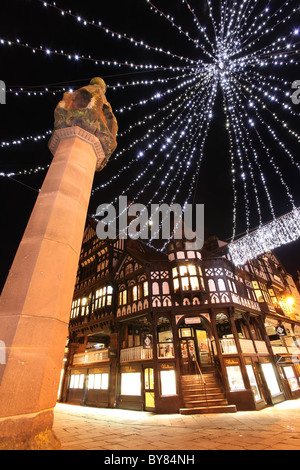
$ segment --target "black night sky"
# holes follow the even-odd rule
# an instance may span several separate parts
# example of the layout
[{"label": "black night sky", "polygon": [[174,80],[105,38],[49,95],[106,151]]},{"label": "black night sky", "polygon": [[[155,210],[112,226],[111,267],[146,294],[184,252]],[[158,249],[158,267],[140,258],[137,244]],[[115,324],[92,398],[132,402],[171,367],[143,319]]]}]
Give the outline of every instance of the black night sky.
[{"label": "black night sky", "polygon": [[[186,62],[133,44],[129,41],[115,37],[101,29],[87,25],[50,7],[45,7],[40,0],[1,0],[0,34],[5,43],[0,45],[0,79],[6,83],[7,88],[31,90],[37,92],[46,88],[59,90],[54,97],[52,93],[34,95],[7,93],[6,105],[0,107],[0,143],[28,136],[38,136],[53,128],[53,112],[63,93],[62,86],[75,89],[88,84],[91,78],[98,76],[103,77],[108,86],[107,97],[114,110],[147,98],[155,93],[162,93],[174,84],[156,82],[153,86],[129,86],[119,90],[108,89],[118,83],[171,77],[170,72],[145,70],[97,64],[93,61],[68,59],[64,56],[44,53],[45,48],[110,61],[181,66]],[[195,59],[198,54],[182,34],[163,18],[153,12],[145,0],[112,0],[108,2],[91,0],[80,2],[65,0],[57,0],[56,6],[89,20],[100,21],[111,30],[132,36],[139,41]],[[215,114],[205,146],[205,157],[202,164],[196,191],[193,195],[195,202],[205,204],[206,236],[213,234],[224,240],[230,239],[232,231],[232,184],[228,137],[225,130],[221,94],[217,95]],[[4,282],[46,173],[42,171],[36,174],[1,177],[1,205],[2,211],[0,289]],[[51,160],[47,137],[37,143],[32,141],[0,148],[0,173],[16,172],[50,164]],[[95,192],[91,200],[89,213],[93,214],[99,204],[109,202],[128,186],[130,177],[135,179],[142,170],[146,160],[140,159],[131,169],[105,190]],[[160,100],[152,101],[146,106],[138,106],[128,113],[115,113],[118,120],[120,133],[124,132],[132,123],[168,104],[169,99],[167,95]],[[192,35],[197,31],[188,9],[183,15],[182,2],[178,0],[155,0],[154,4],[166,12],[172,12],[175,18]],[[111,161],[101,173],[95,175],[95,186],[107,181],[141,150],[144,146],[136,146],[114,161],[113,156]],[[287,270],[295,276],[300,266],[300,240],[276,250]],[[268,182],[278,217],[292,209],[281,192],[274,174],[268,172]],[[289,184],[297,206],[300,206],[299,174],[282,161],[281,166],[285,179]],[[125,148],[146,132],[138,127],[120,141],[121,148]],[[285,78],[290,83],[300,78],[299,63],[284,70]],[[206,2],[190,0],[203,24],[207,15]],[[294,116],[289,119],[293,129],[299,130],[299,106],[293,106]],[[299,144],[294,143],[290,148],[299,162]],[[138,181],[127,194],[128,200],[132,199],[138,187]],[[8,45],[7,41],[17,41],[30,47]],[[285,2],[260,0],[260,4],[282,4]],[[293,27],[299,26],[299,14],[293,17]],[[137,201],[146,204],[148,191]],[[290,5],[299,6],[298,0],[291,0]],[[31,46],[44,49],[33,53]],[[238,226],[239,234],[244,230],[241,222]],[[266,209],[264,222],[270,221]],[[157,178],[153,185],[159,185],[161,178]],[[253,229],[257,222],[254,215],[252,222]],[[184,202],[184,193],[177,201]],[[251,199],[251,206],[255,206],[255,200]]]}]

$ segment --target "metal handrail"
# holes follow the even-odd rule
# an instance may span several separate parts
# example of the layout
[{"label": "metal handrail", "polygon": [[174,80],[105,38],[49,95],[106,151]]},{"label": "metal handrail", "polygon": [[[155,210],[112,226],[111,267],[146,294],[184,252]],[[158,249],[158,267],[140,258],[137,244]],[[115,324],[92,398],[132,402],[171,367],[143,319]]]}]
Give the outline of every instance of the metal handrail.
[{"label": "metal handrail", "polygon": [[196,363],[199,373],[198,375],[200,376],[203,386],[205,394],[205,399],[207,407],[208,407],[208,401],[207,396],[206,383],[202,372],[199,364],[197,360],[196,356],[194,356],[194,362]]}]

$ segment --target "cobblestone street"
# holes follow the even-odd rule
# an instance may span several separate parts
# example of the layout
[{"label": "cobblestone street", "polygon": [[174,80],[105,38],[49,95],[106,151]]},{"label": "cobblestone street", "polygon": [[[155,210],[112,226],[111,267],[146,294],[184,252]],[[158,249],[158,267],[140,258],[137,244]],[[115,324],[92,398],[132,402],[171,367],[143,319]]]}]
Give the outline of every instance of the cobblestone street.
[{"label": "cobblestone street", "polygon": [[184,416],[179,414],[167,415],[155,415],[145,412],[91,408],[60,404],[56,404],[54,430],[62,445],[62,450],[108,450],[112,451],[147,450],[153,451],[158,450],[172,451],[181,450],[300,450],[300,399],[283,402],[275,406],[260,411],[246,412],[240,412],[229,414],[213,414]]}]

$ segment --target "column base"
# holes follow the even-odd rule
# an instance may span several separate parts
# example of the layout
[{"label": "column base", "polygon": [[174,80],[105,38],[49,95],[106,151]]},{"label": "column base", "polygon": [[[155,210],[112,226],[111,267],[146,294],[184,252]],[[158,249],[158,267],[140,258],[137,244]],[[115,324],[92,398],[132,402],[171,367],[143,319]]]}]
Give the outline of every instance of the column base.
[{"label": "column base", "polygon": [[53,410],[47,410],[37,413],[28,415],[12,416],[0,419],[0,450],[60,450],[61,446],[60,442],[52,430],[53,420]]}]

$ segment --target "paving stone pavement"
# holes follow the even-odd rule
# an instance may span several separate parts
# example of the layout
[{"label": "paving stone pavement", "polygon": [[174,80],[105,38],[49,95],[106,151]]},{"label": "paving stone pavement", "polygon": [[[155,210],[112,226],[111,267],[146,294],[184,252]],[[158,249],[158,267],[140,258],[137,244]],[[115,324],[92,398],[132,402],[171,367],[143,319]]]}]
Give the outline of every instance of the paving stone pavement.
[{"label": "paving stone pavement", "polygon": [[300,450],[300,399],[287,401],[260,411],[239,412],[231,414],[179,415],[156,415],[151,413],[123,410],[102,409],[76,406],[65,404],[57,404],[54,415],[54,431],[61,442],[63,450],[86,450],[125,451],[135,450],[162,451],[209,450]]}]

